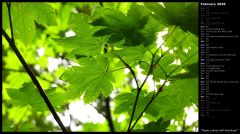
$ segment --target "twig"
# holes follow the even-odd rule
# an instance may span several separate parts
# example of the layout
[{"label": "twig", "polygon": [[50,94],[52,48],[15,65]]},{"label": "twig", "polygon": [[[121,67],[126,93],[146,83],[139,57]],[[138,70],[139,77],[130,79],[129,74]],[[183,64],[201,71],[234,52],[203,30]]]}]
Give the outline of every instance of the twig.
[{"label": "twig", "polygon": [[152,98],[151,99],[145,107],[143,111],[141,113],[137,119],[134,123],[132,127],[130,128],[129,132],[132,130],[138,121],[142,116],[143,114],[148,108],[152,103],[155,98],[157,97],[160,92],[162,92],[163,88],[165,85],[167,81],[167,80],[171,75],[173,73],[180,67],[184,64],[196,54],[198,52],[196,52],[192,55],[181,64],[181,66],[178,66],[169,73],[166,77],[164,82],[159,88],[156,94],[152,96]]},{"label": "twig", "polygon": [[122,67],[124,68],[121,68],[110,71],[108,72],[112,72],[110,73],[120,70],[125,69],[127,67]]},{"label": "twig", "polygon": [[[152,55],[152,58],[149,70],[147,75],[140,87],[141,89],[143,87],[150,74],[151,74],[154,66],[154,60],[157,53],[161,48],[164,43],[166,42],[175,30],[177,27],[175,26],[173,30],[170,32],[168,36],[159,47]],[[158,57],[160,58],[155,62],[155,64],[158,63],[163,56]],[[150,52],[152,53],[151,50]]]},{"label": "twig", "polygon": [[[134,104],[133,111],[131,116],[130,121],[127,132],[130,132],[131,130],[131,124],[133,119],[137,104],[140,93],[142,88],[145,84],[149,76],[152,72],[154,67],[154,60],[157,53],[160,49],[163,44],[169,39],[170,35],[174,32],[177,27],[175,26],[174,28],[168,36],[164,41],[155,52],[156,53],[153,53],[149,50],[151,52],[152,56],[152,58],[150,66],[148,73],[140,87],[138,89],[140,90],[138,90],[136,98]],[[162,56],[161,56],[156,63],[158,63],[159,59],[160,60]]]},{"label": "twig", "polygon": [[184,64],[196,54],[199,52],[197,51],[193,54],[187,59],[179,66],[178,66],[167,75],[169,76],[173,75],[171,74],[173,73],[180,67],[184,65],[182,64]]},{"label": "twig", "polygon": [[122,63],[127,67],[125,68],[128,68],[133,76],[137,86],[137,90],[141,89],[139,87],[139,86],[135,73],[131,66],[127,63],[118,55],[114,53],[113,53],[115,56],[119,58]]},{"label": "twig", "polygon": [[12,23],[10,6],[10,2],[7,2],[8,11],[9,17],[10,26],[12,39],[8,36],[6,32],[2,29],[2,33],[4,37],[5,37],[8,42],[10,46],[13,50],[24,67],[27,72],[31,78],[33,82],[37,88],[41,96],[45,102],[48,107],[50,111],[53,115],[56,121],[62,130],[63,132],[67,132],[67,130],[64,126],[56,112],[50,101],[44,91],[40,84],[36,78],[34,74],[30,68],[25,61],[23,57],[15,45],[15,42],[13,34],[13,28]]},{"label": "twig", "polygon": [[169,38],[175,30],[176,30],[177,26],[174,26],[173,30],[170,32],[168,36],[159,47],[155,52],[154,55],[156,55],[156,53],[160,50],[163,45]]},{"label": "twig", "polygon": [[178,45],[186,39],[190,34],[189,32],[188,34],[187,34],[183,37],[181,41],[180,41],[175,45],[171,48],[169,49],[165,52],[164,52],[163,56],[164,55],[172,49]]},{"label": "twig", "polygon": [[138,90],[137,93],[136,99],[135,100],[133,109],[130,120],[127,132],[128,132],[132,131],[130,130],[132,121],[134,117],[134,113],[135,113],[138,100],[141,90]]},{"label": "twig", "polygon": [[133,119],[137,104],[139,96],[141,90],[141,86],[140,88],[135,74],[135,73],[130,65],[125,62],[119,55],[112,53],[122,61],[120,62],[124,62],[123,63],[130,71],[133,76],[137,86],[137,94],[134,104],[133,109],[130,120],[128,128],[127,132],[130,128],[131,126],[131,123]]},{"label": "twig", "polygon": [[166,79],[163,84],[163,86],[162,84],[158,90],[158,91],[154,96],[154,93],[152,97],[145,107],[136,120],[130,129],[129,132],[132,130],[137,123],[138,121],[142,116],[145,111],[146,111],[153,101],[162,90],[164,85],[165,85],[166,81]]},{"label": "twig", "polygon": [[[164,72],[165,76],[167,76],[167,74],[165,70],[161,67],[162,66],[158,64],[162,57],[165,56],[166,53],[170,51],[170,50],[178,45],[183,41],[189,36],[189,32],[186,36],[185,35],[181,41],[180,41],[175,45],[171,48],[169,49],[160,56],[154,64],[156,64],[160,67],[163,72]],[[153,54],[156,54],[157,50],[156,52]]]}]

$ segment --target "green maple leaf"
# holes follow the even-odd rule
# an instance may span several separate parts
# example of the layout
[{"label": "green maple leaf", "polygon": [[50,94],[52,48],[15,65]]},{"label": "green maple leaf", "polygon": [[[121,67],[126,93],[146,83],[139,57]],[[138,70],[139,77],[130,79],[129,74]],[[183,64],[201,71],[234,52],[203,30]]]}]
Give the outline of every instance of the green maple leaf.
[{"label": "green maple leaf", "polygon": [[[146,42],[147,38],[145,34],[151,35],[146,32],[147,31],[142,31],[147,23],[148,23],[149,16],[145,10],[146,10],[144,7],[136,4],[132,4],[127,14],[128,15],[123,14],[121,11],[109,9],[105,9],[103,12],[103,16],[96,19],[91,23],[94,26],[101,26],[104,28],[94,33],[94,36],[101,36],[110,35],[109,40],[108,38],[108,43],[114,43],[120,41],[124,39],[125,41],[124,45],[131,46],[136,46],[141,44],[145,42],[148,43],[150,42],[148,41],[152,41],[151,38]],[[145,44],[148,45],[150,44]]]},{"label": "green maple leaf", "polygon": [[149,123],[144,125],[143,127],[145,128],[141,129],[134,130],[134,132],[165,132],[169,129],[167,129],[170,123],[170,120],[166,121],[162,121],[164,120],[161,118],[159,119],[155,122],[156,121],[150,122]]},{"label": "green maple leaf", "polygon": [[[10,95],[11,100],[10,100],[12,104],[18,106],[22,107],[31,106],[33,110],[39,111],[43,111],[48,110],[47,106],[44,101],[40,95],[40,94],[32,83],[24,83],[20,89],[19,90],[15,89],[8,88],[7,90],[9,97]],[[55,108],[56,110],[60,110],[60,106],[62,106],[65,102],[65,94],[66,93],[57,91],[54,89],[49,89],[45,91],[50,101]]]},{"label": "green maple leaf", "polygon": [[[13,27],[14,35],[16,39],[18,39],[26,45],[31,43],[35,35],[35,30],[36,28],[34,20],[35,21],[45,26],[50,25],[56,25],[56,15],[53,8],[48,4],[46,3],[40,3],[34,2],[36,3],[22,2],[23,3],[12,2],[11,5],[11,15]],[[9,24],[9,20],[7,7],[6,3],[3,3],[3,10],[2,14],[4,19],[3,22],[3,28],[8,29],[6,28],[10,28]]]},{"label": "green maple leaf", "polygon": [[70,58],[75,58],[72,56],[77,55],[88,55],[86,56],[93,55],[99,55],[102,51],[104,49],[102,49],[105,42],[105,38],[94,37],[92,36],[96,30],[95,28],[88,24],[89,19],[88,16],[87,16],[83,14],[71,14],[69,22],[70,29],[74,31],[76,34],[76,36],[70,37],[59,38],[55,38],[54,41],[65,48],[65,49],[70,51],[70,54],[68,54],[69,59]]},{"label": "green maple leaf", "polygon": [[[189,79],[177,80],[172,82],[171,81],[169,86],[165,86],[163,89],[163,91],[159,94],[146,112],[152,115],[153,115],[151,112],[155,111],[155,117],[161,117],[165,120],[168,120],[179,117],[183,117],[182,116],[184,112],[184,108],[187,106],[191,106],[193,103],[196,104],[198,103],[198,81],[195,77],[195,79]],[[159,95],[163,93],[166,95]]]},{"label": "green maple leaf", "polygon": [[[132,93],[124,93],[117,96],[116,96],[115,100],[116,104],[117,104],[115,110],[114,108],[114,113],[117,114],[123,113],[124,112],[128,112],[131,116],[133,109],[134,104],[136,97],[137,93],[136,89],[135,91],[134,89]],[[146,106],[148,102],[151,98],[152,94],[151,93],[149,94],[143,91],[142,91],[139,96],[139,98],[137,106],[135,111],[134,118],[132,119],[136,119],[140,114],[143,110],[145,106]]]},{"label": "green maple leaf", "polygon": [[108,72],[108,64],[109,64],[106,58],[102,56],[100,56],[95,59],[91,58],[83,58],[79,60],[80,66],[78,67],[72,67],[64,72],[63,76],[61,78],[65,81],[69,83],[69,85],[67,95],[69,99],[73,99],[77,97],[80,97],[84,92],[84,99],[85,103],[88,103],[93,101],[96,100],[100,93],[102,93],[105,97],[109,96],[113,88],[112,83],[110,83],[114,80],[111,74],[111,72]]},{"label": "green maple leaf", "polygon": [[168,26],[173,25],[179,26],[180,27],[185,31],[189,31],[196,35],[198,35],[198,5],[197,3],[193,3],[187,2],[186,3],[182,2],[163,2],[164,6],[164,8],[161,4],[157,3],[144,3],[145,7],[147,7],[152,13],[153,11],[152,16],[158,20],[162,23]]},{"label": "green maple leaf", "polygon": [[113,53],[118,55],[123,58],[125,62],[131,65],[135,63],[139,63],[137,62],[142,59],[145,55],[146,51],[146,48],[142,45],[138,45],[140,46],[133,46],[135,47],[131,46],[127,47],[125,46],[120,50],[116,50],[111,53]]}]

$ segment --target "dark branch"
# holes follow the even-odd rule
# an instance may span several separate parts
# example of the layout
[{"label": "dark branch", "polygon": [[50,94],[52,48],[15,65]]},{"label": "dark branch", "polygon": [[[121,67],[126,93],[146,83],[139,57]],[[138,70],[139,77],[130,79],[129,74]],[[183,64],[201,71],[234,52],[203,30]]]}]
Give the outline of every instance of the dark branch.
[{"label": "dark branch", "polygon": [[2,33],[4,37],[5,37],[8,42],[10,46],[13,50],[24,67],[27,72],[31,78],[33,82],[37,88],[41,96],[47,105],[49,109],[53,115],[56,121],[62,130],[63,132],[67,132],[67,130],[64,126],[56,112],[50,101],[44,91],[40,84],[36,78],[34,74],[30,68],[25,61],[23,57],[15,45],[15,42],[13,34],[13,29],[11,16],[10,3],[7,2],[8,11],[9,17],[10,26],[12,39],[8,36],[6,32],[2,29]]},{"label": "dark branch", "polygon": [[134,71],[131,66],[124,61],[121,57],[113,53],[113,54],[121,60],[122,63],[123,61],[123,63],[130,71],[133,76],[137,86],[137,93],[136,100],[135,100],[133,109],[130,120],[128,128],[128,130],[127,130],[128,132],[131,126],[132,121],[133,119],[137,104],[139,96],[141,90],[141,86],[140,88],[139,85]]},{"label": "dark branch", "polygon": [[[148,108],[153,101],[158,95],[162,90],[165,84],[168,77],[172,75],[171,74],[177,70],[180,66],[178,66],[167,75],[165,71],[164,72],[166,76],[164,83],[158,90],[158,91],[155,96],[154,94],[153,96],[146,106],[137,119],[134,123],[132,127],[130,128],[128,132],[130,132],[134,127],[138,121],[142,116],[143,114]],[[190,35],[188,33],[184,38],[175,45],[170,49],[168,49],[165,53],[161,55],[155,63],[155,64],[159,64],[158,63],[165,54],[173,48],[175,47],[183,41]],[[146,79],[147,79],[151,72],[150,73],[150,69],[152,72],[153,67],[152,67],[154,63],[153,62],[155,56],[159,49],[153,54],[153,56],[152,61],[149,72],[145,80],[144,79],[144,83]],[[191,56],[188,59],[182,63],[182,65],[187,62],[190,58],[194,56],[197,52],[196,52]],[[175,29],[170,33],[171,35],[172,33]],[[163,42],[164,45],[164,43],[168,38]],[[160,48],[162,45],[159,47]],[[161,67],[160,64],[159,66]],[[140,89],[142,86],[141,84],[141,86]]]},{"label": "dark branch", "polygon": [[123,64],[128,68],[133,76],[137,86],[137,90],[140,90],[138,82],[134,71],[131,66],[127,63],[118,55],[113,53],[116,57],[118,57]]},{"label": "dark branch", "polygon": [[67,132],[67,131],[60,119],[51,103],[41,86],[37,79],[36,78],[36,77],[30,68],[25,61],[21,54],[16,47],[14,43],[13,45],[13,40],[10,39],[10,38],[4,30],[2,28],[2,33],[3,35],[6,39],[11,47],[14,51],[20,61],[24,67],[30,77],[37,88],[41,96],[47,105],[50,111],[53,115],[55,119],[59,125],[63,132]]},{"label": "dark branch", "polygon": [[[35,74],[36,77],[41,79],[49,83],[50,84],[55,84],[59,87],[65,90],[66,91],[67,90],[64,86],[60,84],[45,78],[44,78],[40,76],[36,76]],[[26,73],[27,72],[23,70],[19,70],[8,68],[3,68],[3,71],[9,71],[22,73]]]},{"label": "dark branch", "polygon": [[142,116],[143,114],[148,108],[152,103],[157,96],[162,90],[166,82],[166,79],[163,84],[163,86],[162,84],[158,90],[158,92],[154,95],[152,97],[145,107],[136,120],[132,126],[129,131],[130,132],[134,127]]},{"label": "dark branch", "polygon": [[[107,119],[109,127],[111,132],[115,132],[115,130],[112,117],[110,106],[110,97],[105,98],[104,100],[106,104],[105,108],[106,112],[105,116],[103,116]],[[106,54],[108,51],[108,46],[106,43],[104,46],[104,53]],[[110,72],[112,72],[122,69],[123,69],[125,68],[121,68],[119,69],[117,69]],[[101,6],[103,6],[102,4]]]},{"label": "dark branch", "polygon": [[152,103],[157,96],[158,96],[161,91],[162,93],[163,88],[165,85],[167,81],[167,80],[171,75],[173,73],[180,67],[193,57],[196,53],[197,55],[197,52],[196,52],[192,55],[181,64],[181,66],[178,66],[169,73],[166,77],[164,82],[159,88],[156,94],[152,96],[152,98],[151,99],[145,107],[143,111],[141,113],[137,119],[134,123],[132,127],[130,128],[129,132],[133,129],[136,124],[142,116],[143,114],[148,108]]},{"label": "dark branch", "polygon": [[158,60],[154,63],[154,60],[157,53],[161,48],[162,46],[169,38],[175,30],[177,27],[175,26],[173,30],[170,32],[168,36],[159,47],[152,55],[152,52],[149,50],[151,52],[152,56],[152,58],[149,70],[147,75],[140,87],[140,89],[143,87],[149,76],[152,72],[153,70],[154,64],[159,62],[160,60],[163,56],[160,56]]},{"label": "dark branch", "polygon": [[106,108],[106,118],[108,122],[109,126],[111,132],[115,132],[115,130],[112,118],[110,107],[110,97],[106,97],[108,98],[105,98]]},{"label": "dark branch", "polygon": [[[142,88],[145,84],[149,76],[152,72],[154,67],[154,60],[157,53],[160,49],[163,44],[169,39],[170,35],[174,32],[177,27],[175,26],[174,28],[169,35],[160,46],[155,52],[156,53],[153,53],[149,50],[151,52],[152,56],[152,58],[149,70],[147,75],[140,87],[138,89],[140,90],[138,90],[136,98],[134,104],[133,111],[131,116],[130,121],[127,132],[130,132],[131,131],[133,127],[131,127],[131,124],[133,119],[137,104],[140,93]],[[161,58],[163,56],[161,56],[156,63],[158,63],[158,62]]]},{"label": "dark branch", "polygon": [[138,90],[137,93],[136,99],[135,100],[133,109],[130,120],[127,132],[130,132],[131,131],[130,127],[131,129],[131,124],[134,117],[134,113],[135,113],[138,100],[141,90]]}]

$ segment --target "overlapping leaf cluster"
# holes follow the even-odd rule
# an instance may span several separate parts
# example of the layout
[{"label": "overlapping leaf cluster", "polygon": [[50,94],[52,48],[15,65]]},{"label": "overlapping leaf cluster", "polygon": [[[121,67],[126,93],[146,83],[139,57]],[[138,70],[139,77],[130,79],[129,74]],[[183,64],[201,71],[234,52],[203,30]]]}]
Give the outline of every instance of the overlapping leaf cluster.
[{"label": "overlapping leaf cluster", "polygon": [[[156,61],[163,55],[160,61],[155,64],[152,74],[154,81],[158,82],[167,78],[171,86],[164,86],[163,91],[156,98],[146,112],[153,117],[161,118],[165,121],[182,116],[184,112],[183,108],[197,102],[197,67],[198,63],[197,58],[197,38],[196,34],[197,26],[195,22],[197,18],[196,13],[196,3],[171,3],[164,3],[165,9],[162,5],[154,3],[146,3],[144,6],[135,4],[132,5],[126,14],[118,10],[112,9],[103,9],[100,16],[92,21],[85,19],[83,20],[84,16],[72,14],[72,21],[70,21],[73,31],[76,31],[76,36],[63,39],[58,39],[59,44],[67,47],[73,47],[76,51],[72,52],[87,56],[76,60],[76,56],[72,58],[80,64],[80,67],[74,67],[66,71],[62,78],[69,83],[69,92],[79,96],[85,92],[84,97],[86,102],[95,101],[100,92],[105,96],[109,96],[113,88],[112,83],[114,83],[112,77],[118,77],[112,75],[108,70],[112,70],[110,61],[119,59],[115,55],[121,56],[123,60],[134,68],[138,64],[143,70],[143,74],[147,75],[148,71],[151,66],[151,53],[155,52],[158,48],[155,43],[157,33],[164,28],[168,28],[168,34],[163,37],[163,39],[169,38],[164,42],[164,46],[172,50],[173,52],[166,51],[158,52],[154,60]],[[114,113],[118,114],[126,112],[131,115],[137,91],[133,89],[132,92],[122,93],[115,98],[116,106]],[[154,93],[141,92],[134,119],[138,117]],[[122,67],[125,65],[119,60],[118,65]],[[104,57],[110,60],[99,60],[99,57]],[[174,63],[175,60],[180,60],[181,64]],[[94,48],[90,52],[85,48]],[[104,47],[108,52],[103,53]],[[176,71],[168,76],[174,69]],[[78,17],[74,19],[73,15]],[[181,12],[181,15],[177,12]],[[186,14],[192,14],[191,16]],[[170,12],[172,10],[175,12]]]},{"label": "overlapping leaf cluster", "polygon": [[[69,26],[67,30],[74,33],[72,36],[58,37],[54,36],[51,43],[61,47],[68,60],[75,63],[63,71],[58,77],[65,82],[66,91],[52,88],[45,90],[49,98],[56,109],[60,110],[63,105],[82,96],[85,103],[90,103],[96,101],[99,96],[109,97],[111,93],[117,89],[117,96],[113,98],[115,106],[111,109],[114,115],[127,114],[127,120],[131,117],[138,90],[131,84],[134,79],[132,71],[138,76],[140,72],[135,67],[141,67],[141,73],[154,81],[154,91],[149,91],[149,86],[146,82],[142,87],[133,119],[133,124],[142,116],[149,119],[149,123],[137,128],[133,131],[167,131],[171,119],[179,118],[183,116],[185,107],[198,103],[198,49],[197,45],[198,39],[198,28],[197,3],[166,3],[161,4],[159,3],[132,3],[126,13],[116,8],[98,6],[95,11],[79,13],[75,13],[71,12],[69,19]],[[57,25],[54,10],[52,7],[45,3],[34,4],[28,3],[21,4],[15,3],[12,5],[13,23],[15,38],[25,44],[31,44],[36,34],[36,25],[50,26]],[[10,102],[18,107],[26,107],[30,106],[34,111],[45,111],[47,108],[39,94],[32,84],[27,82],[19,89],[11,88],[7,88],[7,93],[10,98]],[[166,30],[169,32],[161,38],[163,38],[163,44],[156,43],[158,32]],[[8,28],[8,19],[3,19],[3,28]],[[132,69],[129,73],[124,74],[122,68]],[[143,111],[153,97],[154,99],[146,110]],[[169,83],[160,88],[165,79]],[[7,7],[3,4],[3,11],[7,13]],[[136,81],[141,85],[143,82],[137,77]],[[3,14],[4,18],[8,18],[7,14]]]}]

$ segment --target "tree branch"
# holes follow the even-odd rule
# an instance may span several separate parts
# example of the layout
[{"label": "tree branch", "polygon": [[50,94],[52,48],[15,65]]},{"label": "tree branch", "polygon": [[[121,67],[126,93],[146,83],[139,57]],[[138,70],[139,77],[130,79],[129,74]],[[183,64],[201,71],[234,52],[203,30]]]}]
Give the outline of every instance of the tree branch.
[{"label": "tree branch", "polygon": [[132,130],[137,123],[138,121],[142,116],[145,111],[146,111],[153,101],[162,90],[164,85],[165,85],[166,81],[166,79],[163,84],[163,86],[162,84],[158,90],[158,91],[154,96],[154,93],[152,97],[145,107],[136,120],[130,129],[129,132]]},{"label": "tree branch", "polygon": [[[58,83],[55,83],[55,82],[48,79],[44,78],[40,76],[35,75],[36,77],[41,79],[49,83],[50,84],[55,84],[59,87],[66,91],[67,89],[62,85]],[[23,70],[19,70],[8,68],[3,68],[3,71],[9,71],[22,73],[26,73],[27,72]]]},{"label": "tree branch", "polygon": [[105,98],[106,108],[106,118],[108,122],[110,129],[111,132],[115,132],[115,130],[112,118],[110,107],[110,97],[106,97],[108,98]]},{"label": "tree branch", "polygon": [[174,26],[173,30],[170,32],[168,36],[164,41],[159,47],[154,54],[155,56],[156,54],[159,50],[160,50],[162,46],[169,38],[175,30],[176,30],[177,26]]},{"label": "tree branch", "polygon": [[[106,97],[108,98],[104,98],[104,100],[106,104],[105,106],[106,114],[104,117],[107,119],[109,127],[111,132],[115,132],[115,130],[112,118],[110,106],[110,97]],[[108,51],[108,47],[106,43],[104,46],[104,53],[106,54]],[[125,68],[119,68],[121,69],[117,69],[110,72],[112,72],[123,69]],[[101,6],[103,6],[102,4]]]},{"label": "tree branch", "polygon": [[139,87],[139,86],[135,73],[131,66],[127,63],[118,55],[113,53],[115,56],[119,58],[122,63],[127,67],[125,68],[128,68],[133,76],[137,86],[137,90],[141,89]]},{"label": "tree branch", "polygon": [[184,64],[196,54],[199,52],[197,51],[193,54],[180,65],[178,66],[169,73],[168,76],[169,77],[180,67],[184,65],[182,64]]},{"label": "tree branch", "polygon": [[[161,48],[164,43],[166,42],[175,30],[177,27],[175,26],[173,30],[170,32],[168,36],[159,47],[152,55],[152,58],[149,70],[147,75],[140,87],[141,89],[143,87],[149,76],[152,72],[154,67],[154,61],[155,57],[157,53]],[[163,56],[164,55],[160,56],[159,58],[155,63],[158,63]],[[152,53],[151,50],[150,52]]]},{"label": "tree branch", "polygon": [[141,86],[140,88],[135,74],[135,73],[130,65],[125,62],[121,57],[113,53],[113,54],[121,60],[122,63],[123,61],[123,63],[130,71],[133,76],[137,86],[137,94],[134,104],[133,109],[130,120],[128,128],[127,132],[128,130],[129,132],[131,125],[133,119],[137,104],[139,96],[141,90]]},{"label": "tree branch", "polygon": [[54,117],[56,121],[62,130],[63,132],[67,132],[67,130],[64,126],[56,112],[50,101],[45,93],[43,89],[36,78],[34,74],[30,68],[25,61],[23,57],[15,45],[15,42],[13,34],[13,29],[11,16],[10,3],[11,2],[7,3],[9,18],[10,26],[12,39],[8,36],[6,32],[2,29],[2,33],[4,37],[5,37],[8,42],[10,46],[13,50],[24,67],[27,72],[31,78],[33,82],[37,88],[41,96],[47,105],[50,111]]},{"label": "tree branch", "polygon": [[132,131],[130,130],[132,121],[134,117],[134,113],[135,113],[138,100],[141,90],[138,90],[137,93],[136,99],[135,100],[133,109],[130,120],[127,132],[128,132]]},{"label": "tree branch", "polygon": [[[174,32],[177,27],[175,26],[174,28],[169,35],[160,46],[155,52],[154,54],[150,51],[152,55],[152,58],[149,70],[147,75],[140,87],[138,89],[140,90],[138,90],[136,98],[134,104],[133,111],[131,116],[130,121],[127,132],[130,132],[131,130],[131,124],[133,119],[137,104],[140,93],[142,88],[145,84],[149,76],[152,72],[154,67],[154,60],[157,53],[160,49],[163,44],[169,39],[170,35]],[[158,61],[160,60],[162,56],[158,59]]]},{"label": "tree branch", "polygon": [[132,127],[130,128],[129,132],[132,130],[138,121],[142,116],[143,114],[148,108],[152,103],[155,98],[157,97],[160,92],[162,92],[163,88],[165,85],[167,81],[168,77],[170,77],[172,73],[174,73],[176,70],[184,64],[196,54],[198,52],[196,52],[192,55],[186,60],[181,64],[181,66],[178,66],[169,73],[166,77],[164,82],[159,88],[156,94],[152,96],[152,98],[151,99],[145,107],[143,111],[141,113],[137,119],[134,123]]}]

